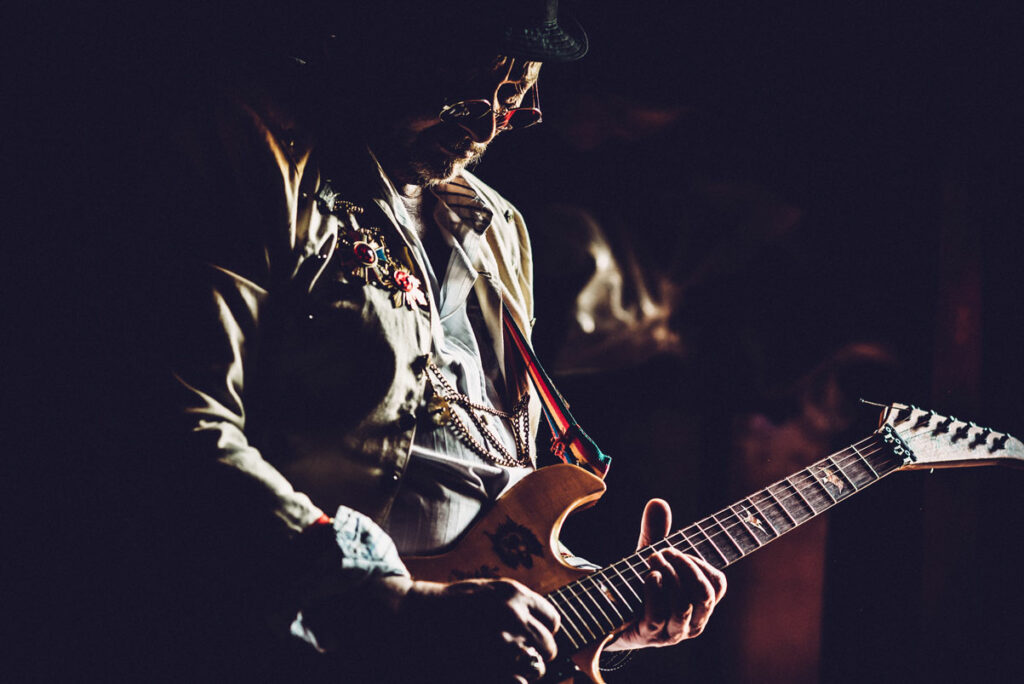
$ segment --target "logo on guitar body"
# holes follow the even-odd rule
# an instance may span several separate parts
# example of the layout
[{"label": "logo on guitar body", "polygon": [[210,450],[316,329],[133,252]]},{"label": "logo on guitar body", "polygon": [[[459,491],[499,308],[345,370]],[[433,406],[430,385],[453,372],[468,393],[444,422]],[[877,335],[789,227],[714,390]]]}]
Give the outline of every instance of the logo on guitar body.
[{"label": "logo on guitar body", "polygon": [[517,568],[521,565],[526,569],[532,568],[533,562],[532,556],[540,557],[543,547],[535,535],[527,528],[517,523],[508,516],[506,522],[502,523],[493,534],[488,532],[483,533],[493,542],[493,549],[502,562],[513,569]]}]

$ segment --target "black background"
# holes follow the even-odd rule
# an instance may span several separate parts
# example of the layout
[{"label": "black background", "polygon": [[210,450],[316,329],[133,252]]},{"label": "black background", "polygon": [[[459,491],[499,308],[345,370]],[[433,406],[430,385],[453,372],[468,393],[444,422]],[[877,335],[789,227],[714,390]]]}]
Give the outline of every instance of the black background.
[{"label": "black background", "polygon": [[[794,228],[778,239],[754,239],[751,253],[689,289],[674,319],[687,353],[559,381],[580,421],[616,460],[605,502],[569,531],[578,552],[604,563],[629,551],[642,501],[657,494],[673,503],[681,521],[701,516],[747,493],[736,485],[735,428],[739,417],[758,413],[781,423],[797,411],[799,381],[847,343],[867,342],[889,351],[893,362],[848,379],[848,393],[914,403],[1024,435],[1021,350],[1024,342],[1021,272],[1022,183],[1020,145],[1021,10],[997,3],[621,3],[579,2],[575,13],[591,34],[591,54],[578,64],[543,69],[545,126],[497,142],[478,172],[522,209],[534,233],[540,284],[561,295],[559,253],[545,241],[545,208],[558,201],[585,207],[645,255],[676,254],[669,272],[684,281],[716,246],[742,232],[748,204],[736,199],[739,188],[800,212]],[[13,381],[11,466],[34,476],[8,504],[17,512],[25,581],[11,586],[30,606],[19,622],[26,646],[69,647],[75,658],[50,664],[64,680],[96,656],[74,646],[133,631],[131,551],[146,533],[144,480],[111,438],[129,403],[146,392],[117,373],[131,351],[113,342],[132,324],[117,266],[132,257],[132,222],[151,207],[132,198],[149,161],[138,153],[161,123],[162,105],[194,78],[188,52],[205,34],[173,7],[127,8],[106,5],[41,13],[15,6],[7,64],[14,124],[7,141],[17,211],[11,223],[11,332],[21,341]],[[1022,664],[1024,480],[1016,471],[976,470],[898,475],[830,515],[820,681],[1006,681]],[[641,654],[611,681],[743,681],[732,664],[731,620],[742,618],[727,600],[705,636],[681,647]],[[568,143],[573,107],[588,101],[680,109],[675,125],[634,140],[613,139],[586,151]],[[946,315],[967,272],[978,278],[972,351],[980,365],[960,364]],[[537,347],[545,359],[560,353],[559,316],[539,306]],[[847,432],[851,440],[871,430],[875,414],[865,410]],[[786,554],[784,540],[763,554]]]}]

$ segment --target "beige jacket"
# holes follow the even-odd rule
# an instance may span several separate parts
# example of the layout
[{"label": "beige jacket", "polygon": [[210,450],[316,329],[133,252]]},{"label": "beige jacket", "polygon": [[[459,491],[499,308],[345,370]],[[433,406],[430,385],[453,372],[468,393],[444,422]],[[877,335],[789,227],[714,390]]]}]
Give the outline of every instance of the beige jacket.
[{"label": "beige jacket", "polygon": [[[250,106],[223,107],[210,137],[183,142],[197,175],[216,205],[189,230],[197,237],[193,252],[202,255],[182,296],[189,311],[182,352],[175,364],[188,452],[199,478],[204,473],[224,482],[234,509],[263,520],[288,537],[344,504],[379,522],[385,520],[407,463],[426,384],[425,366],[439,323],[432,296],[429,312],[394,307],[390,293],[354,281],[331,255],[346,217],[321,212],[315,199],[326,178],[342,198],[368,209],[358,222],[380,226],[393,253],[404,245],[396,225],[405,218],[395,190],[367,151],[330,152]],[[476,268],[482,275],[475,286],[500,362],[504,357],[500,318],[501,302],[524,331],[533,321],[532,268],[529,240],[521,215],[510,203],[468,172],[465,177],[494,214]],[[536,433],[540,409],[535,395],[531,400],[531,426]]]}]

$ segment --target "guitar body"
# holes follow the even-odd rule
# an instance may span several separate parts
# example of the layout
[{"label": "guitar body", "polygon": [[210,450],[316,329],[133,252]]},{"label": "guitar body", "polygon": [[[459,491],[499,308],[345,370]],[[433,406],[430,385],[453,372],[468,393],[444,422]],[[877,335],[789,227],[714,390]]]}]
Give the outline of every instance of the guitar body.
[{"label": "guitar body", "polygon": [[[558,539],[563,522],[572,511],[592,505],[604,494],[605,486],[602,480],[576,466],[560,464],[542,468],[528,475],[504,494],[492,508],[473,524],[450,550],[436,555],[403,558],[414,579],[444,582],[485,578],[507,578],[519,581],[543,596],[591,572],[568,566],[561,558]],[[609,635],[606,639],[571,656],[571,660],[582,673],[598,684],[602,683],[597,664],[601,649],[615,635]],[[572,682],[572,674],[563,679],[558,672],[552,672],[553,679],[545,677],[544,682]]]}]

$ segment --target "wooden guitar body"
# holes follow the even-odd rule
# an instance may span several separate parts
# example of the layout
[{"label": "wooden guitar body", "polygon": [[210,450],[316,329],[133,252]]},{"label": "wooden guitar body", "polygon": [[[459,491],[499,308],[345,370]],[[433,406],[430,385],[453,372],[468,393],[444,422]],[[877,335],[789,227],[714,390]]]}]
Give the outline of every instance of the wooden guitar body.
[{"label": "wooden guitar body", "polygon": [[[403,559],[415,579],[445,582],[482,578],[507,578],[519,581],[543,596],[592,572],[568,566],[562,559],[558,539],[563,522],[572,511],[592,505],[603,495],[605,488],[603,481],[578,467],[560,464],[542,468],[528,475],[503,495],[495,506],[474,523],[449,551],[430,556],[416,556]],[[597,664],[601,649],[614,635],[610,634],[603,641],[569,656],[576,667],[595,682],[602,683]],[[564,679],[557,671],[542,680],[547,683],[572,681],[571,673]]]}]

